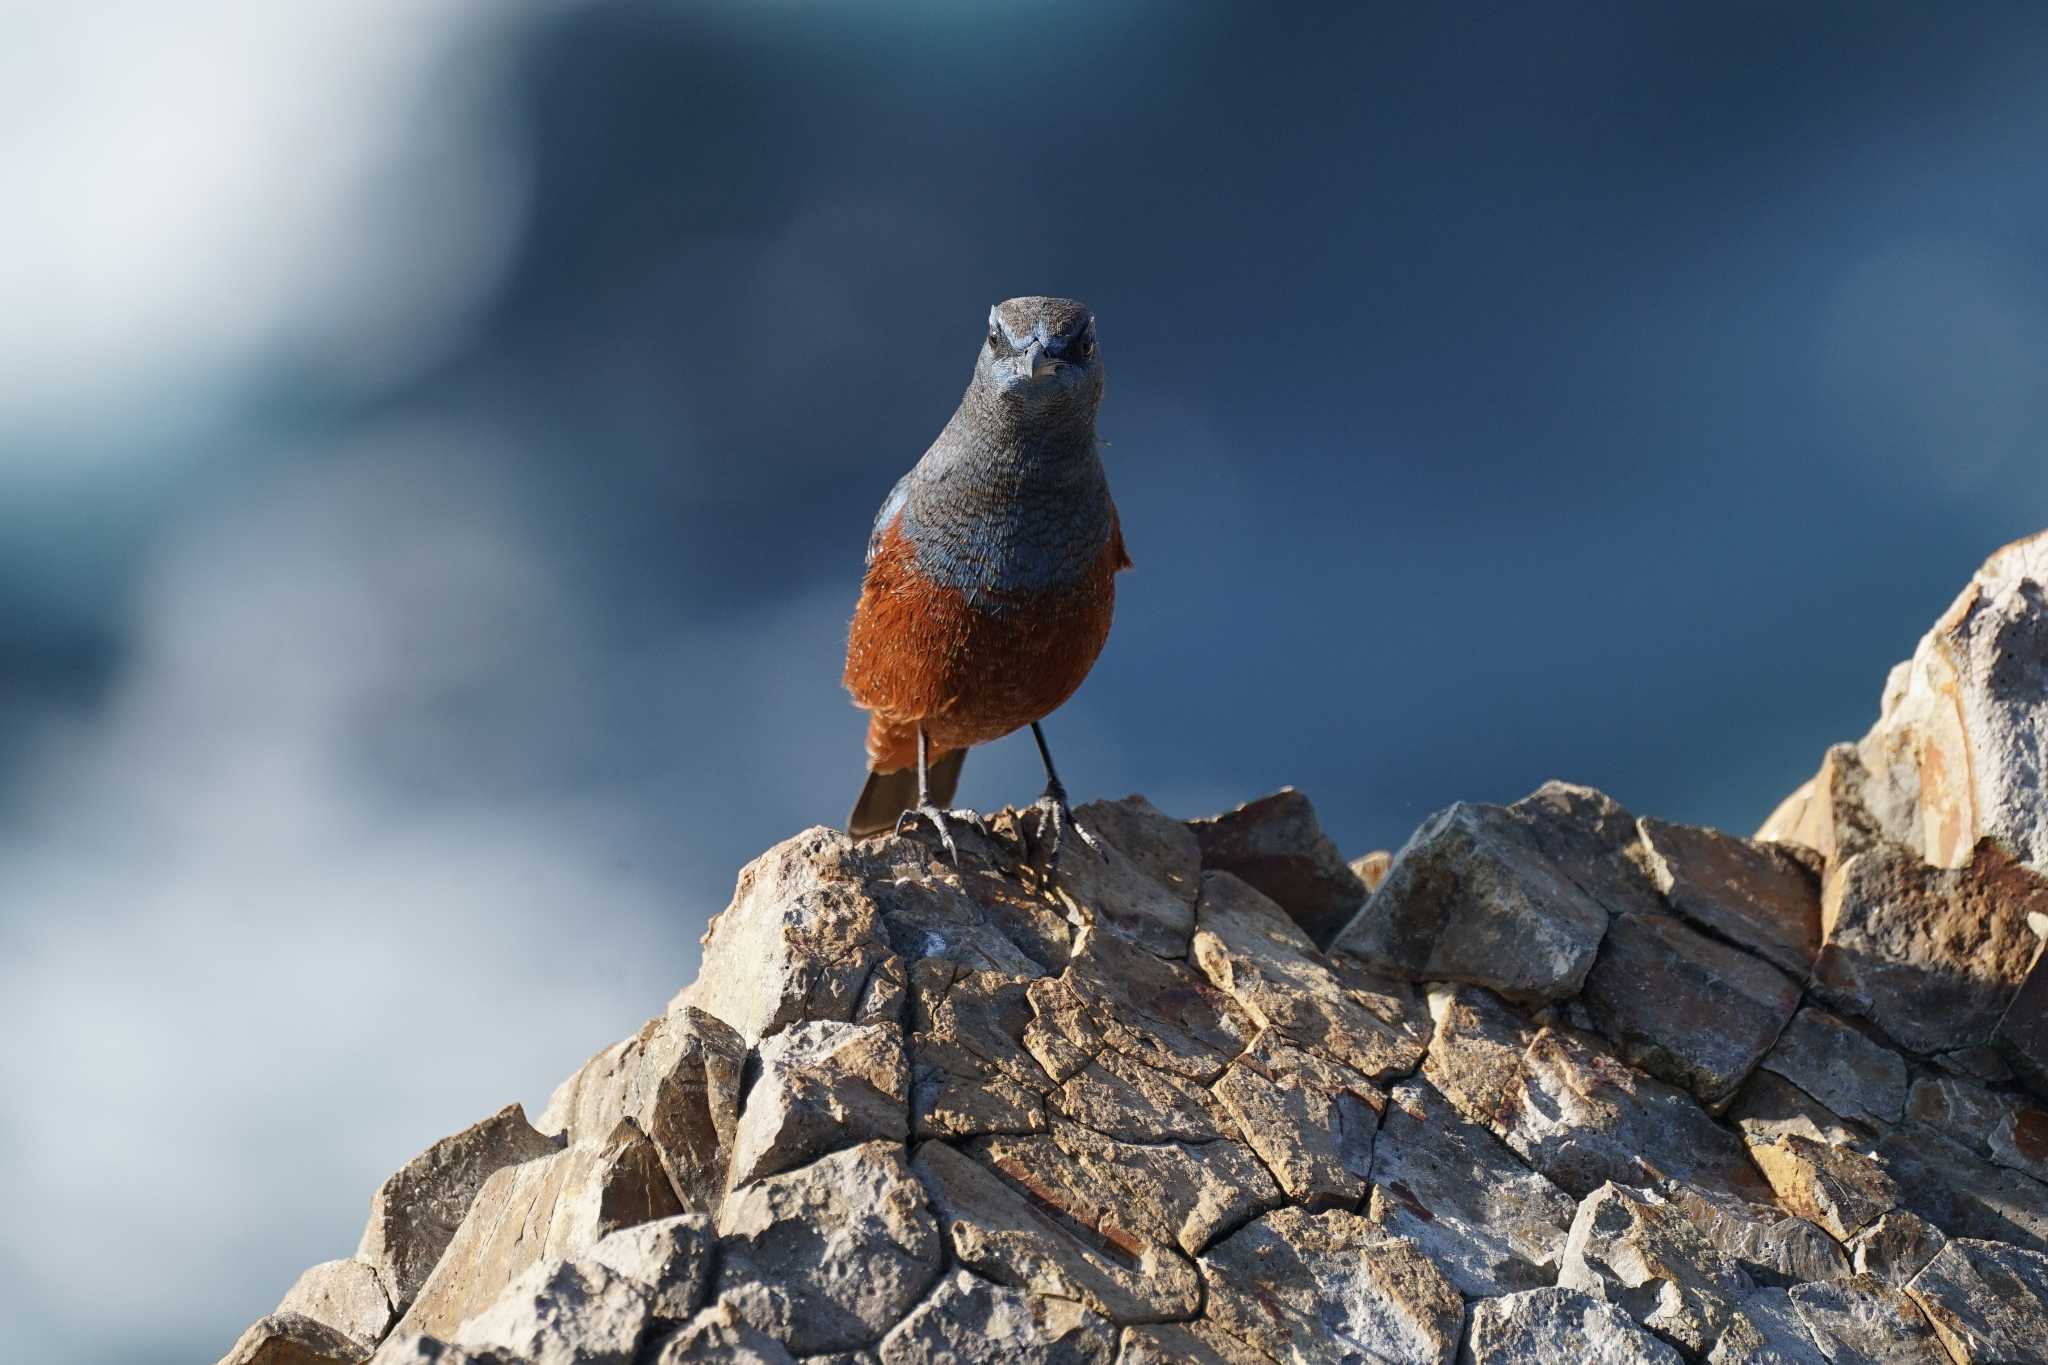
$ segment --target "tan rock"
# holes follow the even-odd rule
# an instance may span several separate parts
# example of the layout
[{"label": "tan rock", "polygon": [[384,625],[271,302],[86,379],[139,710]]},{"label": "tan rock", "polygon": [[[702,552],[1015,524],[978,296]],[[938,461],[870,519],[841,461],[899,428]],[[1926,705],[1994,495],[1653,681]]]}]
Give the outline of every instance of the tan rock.
[{"label": "tan rock", "polygon": [[1468,1297],[1486,1297],[1552,1284],[1576,1202],[1542,1176],[1522,1165],[1490,1131],[1465,1120],[1426,1082],[1414,1081],[1399,1086],[1390,1095],[1373,1149],[1369,1216],[1422,1249]]},{"label": "tan rock", "polygon": [[1050,1186],[1034,1190],[1015,1186],[988,1167],[939,1141],[920,1145],[912,1162],[929,1192],[957,1262],[972,1271],[1032,1295],[1075,1301],[1119,1324],[1190,1317],[1200,1305],[1202,1289],[1193,1265],[1176,1248],[1108,1236],[1046,1199]]},{"label": "tan rock", "polygon": [[1070,1301],[1034,1297],[958,1269],[938,1283],[933,1292],[884,1337],[876,1353],[883,1365],[948,1365],[963,1360],[986,1359],[1029,1365],[1108,1365],[1117,1358],[1118,1332],[1107,1320]]},{"label": "tan rock", "polygon": [[1264,1163],[1289,1200],[1312,1209],[1355,1205],[1364,1195],[1373,1157],[1374,1135],[1387,1097],[1357,1073],[1315,1054],[1292,1047],[1268,1032],[1232,1064],[1213,1089],[1234,1120],[1234,1131]]},{"label": "tan rock", "polygon": [[1044,1095],[1052,1083],[1025,1048],[1026,1032],[1035,1021],[1029,993],[1033,978],[967,970],[949,960],[924,960],[911,969],[910,1002],[912,1074],[911,1131],[916,1138],[1045,1131]]},{"label": "tan rock", "polygon": [[1233,1134],[1234,1124],[1228,1109],[1211,1091],[1172,1072],[1154,1068],[1108,1047],[1046,1097],[1049,1111],[1112,1138],[1128,1142],[1205,1142]]},{"label": "tan rock", "polygon": [[2048,1360],[2048,1256],[2002,1244],[1958,1238],[1948,1243],[1906,1287],[1906,1292],[1922,1310],[1956,1365],[1987,1365],[1991,1362],[2024,1362],[2036,1365]]},{"label": "tan rock", "polygon": [[[1112,808],[1098,803],[1088,810],[1108,816],[1106,823],[1116,833],[1100,836],[1105,848],[1100,856],[1088,852],[1062,861],[1059,872],[1045,888],[1067,922],[1106,925],[1138,949],[1170,957],[1184,957],[1194,918],[1192,897],[1188,894],[1199,874],[1199,854],[1168,833],[1169,828],[1185,836],[1187,829],[1146,806],[1143,811],[1127,804]],[[1086,817],[1077,813],[1085,828],[1100,834]],[[1125,851],[1126,843],[1137,850],[1137,857]]]},{"label": "tan rock", "polygon": [[1782,1206],[1797,1216],[1811,1220],[1845,1243],[1899,1203],[1899,1188],[1882,1163],[1849,1148],[1829,1146],[1790,1133],[1772,1141],[1751,1143],[1750,1153],[1771,1184]]},{"label": "tan rock", "polygon": [[1235,1001],[1258,1026],[1279,1032],[1299,1047],[1314,1050],[1372,1080],[1411,1071],[1426,1044],[1417,997],[1382,978],[1357,978],[1357,989],[1349,989],[1317,952],[1305,934],[1270,901],[1227,872],[1204,873],[1192,957],[1209,981]]},{"label": "tan rock", "polygon": [[2022,860],[2048,869],[2048,773],[2043,767],[2048,742],[2048,532],[2006,546],[1991,557],[1887,683],[1880,719],[1859,746],[1864,763],[1905,809],[1892,822],[1895,835],[1932,863],[1951,868],[1967,863],[1982,838],[1998,838]]},{"label": "tan rock", "polygon": [[1115,801],[1093,801],[1078,808],[1075,816],[1085,827],[1123,852],[1140,870],[1193,907],[1198,899],[1202,855],[1197,833],[1186,824],[1162,813],[1143,797],[1134,794]]},{"label": "tan rock", "polygon": [[1761,1289],[1744,1300],[1706,1358],[1708,1365],[1830,1365],[1796,1310],[1786,1289]]},{"label": "tan rock", "polygon": [[879,1137],[901,1142],[907,1137],[910,1076],[901,1029],[894,1025],[812,1021],[798,1024],[764,1040],[757,1050],[758,1070],[735,1135],[728,1183],[735,1188],[806,1163],[832,1149]]},{"label": "tan rock", "polygon": [[317,1264],[303,1273],[274,1310],[279,1314],[296,1314],[311,1318],[358,1342],[375,1343],[382,1339],[393,1318],[391,1303],[379,1277],[366,1262],[358,1260],[336,1260]]},{"label": "tan rock", "polygon": [[370,1356],[370,1346],[316,1320],[297,1313],[274,1313],[258,1320],[246,1330],[218,1365],[358,1365]]},{"label": "tan rock", "polygon": [[522,1106],[512,1104],[476,1125],[434,1143],[387,1180],[372,1199],[370,1215],[355,1255],[375,1269],[394,1308],[402,1312],[412,1301],[436,1265],[486,1180],[499,1170],[550,1155],[558,1149],[558,1142],[539,1133],[527,1122]]},{"label": "tan rock", "polygon": [[1451,1365],[1461,1342],[1465,1306],[1454,1285],[1413,1244],[1352,1213],[1334,1209],[1316,1215],[1292,1207],[1262,1216],[1211,1249],[1201,1260],[1209,1291],[1205,1317],[1216,1327],[1277,1362],[1354,1361],[1412,1362],[1416,1365]]},{"label": "tan rock", "polygon": [[1678,1208],[1609,1182],[1581,1202],[1566,1242],[1558,1276],[1559,1287],[1579,1290],[1614,1305],[1691,1356],[1704,1356],[1741,1315],[1740,1306],[1757,1288],[1735,1260],[1719,1250]]},{"label": "tan rock", "polygon": [[1206,870],[1231,873],[1281,906],[1315,944],[1328,943],[1365,901],[1366,887],[1322,830],[1310,801],[1296,789],[1286,788],[1223,814],[1191,822]]},{"label": "tan rock", "polygon": [[938,1277],[942,1260],[941,1233],[923,1188],[895,1143],[872,1142],[823,1157],[804,1167],[763,1179],[728,1196],[719,1214],[720,1258],[714,1295],[750,1323],[802,1356],[857,1349],[878,1339],[904,1316]]},{"label": "tan rock", "polygon": [[1149,1243],[1177,1247],[1191,1255],[1200,1253],[1217,1235],[1285,1202],[1273,1178],[1245,1146],[1225,1139],[1202,1143],[1121,1143],[1063,1121],[1049,1135],[984,1137],[962,1144],[961,1149],[1006,1179],[1113,1244],[1129,1249]]},{"label": "tan rock", "polygon": [[1792,1018],[1801,998],[1798,985],[1769,963],[1708,937],[1670,915],[1644,914],[1617,918],[1608,930],[1581,996],[1601,1034],[1627,1059],[1656,1076],[1686,1087],[1709,1108],[1723,1108]]},{"label": "tan rock", "polygon": [[1997,845],[1987,842],[1963,865],[1946,868],[1927,866],[1911,855],[1881,848],[1850,858],[1831,871],[1823,896],[1824,945],[1813,970],[1812,991],[1838,1009],[1873,1021],[1891,1038],[1916,1052],[1935,1053],[1986,1043],[2018,988],[2039,945],[2026,923],[2027,912],[2048,909],[2048,877],[2022,866]]},{"label": "tan rock", "polygon": [[524,1363],[495,1351],[474,1350],[435,1338],[418,1334],[390,1337],[371,1358],[370,1365],[524,1365]]},{"label": "tan rock", "polygon": [[1092,1055],[1107,1046],[1151,1067],[1202,1084],[1210,1083],[1259,1030],[1242,1007],[1187,963],[1161,959],[1119,935],[1091,928],[1081,932],[1062,977],[1032,984],[1031,998],[1037,1018],[1058,1030],[1074,1048]]},{"label": "tan rock", "polygon": [[867,876],[876,866],[844,833],[818,827],[775,846],[742,871],[732,904],[712,920],[703,938],[703,964],[691,1003],[734,1028],[749,1045],[797,1021],[808,1019],[850,1019],[872,970],[892,951]]},{"label": "tan rock", "polygon": [[1649,873],[1675,914],[1727,942],[1738,944],[1762,957],[1797,980],[1803,980],[1819,948],[1819,859],[1787,845],[1743,839],[1714,830],[1645,818],[1639,821]]},{"label": "tan rock", "polygon": [[1352,860],[1349,866],[1364,885],[1368,895],[1377,889],[1384,880],[1391,866],[1393,855],[1391,850],[1380,849],[1370,852]]},{"label": "tan rock", "polygon": [[626,1120],[605,1141],[579,1142],[542,1159],[498,1170],[486,1181],[441,1260],[394,1331],[401,1335],[422,1334],[454,1340],[461,1325],[494,1304],[527,1270],[545,1260],[579,1258],[604,1237],[619,1229],[683,1213],[651,1142]]},{"label": "tan rock", "polygon": [[1856,745],[1836,744],[1826,751],[1818,774],[1783,803],[1756,833],[1756,840],[1795,844],[1814,851],[1828,868],[1848,857],[1884,843],[1910,841],[1909,829],[1914,820],[1911,796],[1892,793],[1873,781]]}]

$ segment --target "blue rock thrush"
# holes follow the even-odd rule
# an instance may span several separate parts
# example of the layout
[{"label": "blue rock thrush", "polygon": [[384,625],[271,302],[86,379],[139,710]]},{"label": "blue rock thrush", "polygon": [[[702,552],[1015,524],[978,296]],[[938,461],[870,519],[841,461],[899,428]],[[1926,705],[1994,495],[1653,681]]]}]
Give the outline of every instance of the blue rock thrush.
[{"label": "blue rock thrush", "polygon": [[873,523],[861,595],[851,625],[844,681],[856,704],[871,713],[866,739],[870,775],[848,821],[849,833],[864,837],[923,817],[958,859],[947,821],[966,749],[1030,725],[1047,771],[1047,789],[1033,808],[1041,840],[1050,831],[1048,862],[1056,861],[1066,827],[1099,852],[1095,839],[1074,821],[1039,723],[1078,689],[1105,644],[1113,614],[1115,573],[1130,566],[1094,436],[1104,374],[1092,314],[1079,301],[1023,296],[994,306],[972,380],[953,416],[927,452],[890,492]]}]

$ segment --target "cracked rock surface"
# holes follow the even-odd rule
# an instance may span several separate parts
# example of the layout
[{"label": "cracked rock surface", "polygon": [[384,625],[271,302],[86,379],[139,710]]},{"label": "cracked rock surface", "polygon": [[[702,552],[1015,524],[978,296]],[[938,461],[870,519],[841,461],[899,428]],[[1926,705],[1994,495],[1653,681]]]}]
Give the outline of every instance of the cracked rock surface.
[{"label": "cracked rock surface", "polygon": [[680,1365],[684,1362],[1371,1362],[1388,1365],[1518,1362],[2048,1362],[2048,877],[2042,780],[2048,539],[2002,551],[1893,681],[1873,737],[1829,751],[1821,772],[1751,839],[1636,816],[1601,792],[1556,782],[1509,806],[1459,805],[1432,817],[1396,852],[1347,861],[1303,794],[1291,790],[1189,823],[1133,797],[1080,809],[1108,856],[1074,845],[1056,874],[1038,862],[1010,812],[960,833],[957,867],[923,834],[862,840],[814,828],[762,854],[706,934],[702,973],[667,1009],[563,1081],[535,1124],[515,1105],[429,1148],[379,1189],[357,1253],[311,1267],[224,1358],[238,1365]]}]

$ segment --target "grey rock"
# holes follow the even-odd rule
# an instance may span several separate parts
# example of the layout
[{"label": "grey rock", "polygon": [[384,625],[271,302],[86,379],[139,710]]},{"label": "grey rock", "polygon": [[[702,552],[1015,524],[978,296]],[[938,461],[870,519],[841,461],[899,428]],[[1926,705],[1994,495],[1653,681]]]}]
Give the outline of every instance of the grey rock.
[{"label": "grey rock", "polygon": [[1605,1181],[1642,1186],[1667,1178],[1762,1203],[1772,1197],[1734,1133],[1713,1121],[1687,1093],[1641,1073],[1607,1052],[1595,1039],[1570,1029],[1532,1026],[1487,992],[1461,988],[1431,988],[1430,1005],[1437,1024],[1421,1073],[1467,1117],[1489,1128],[1528,1164],[1572,1195],[1583,1198]]},{"label": "grey rock", "polygon": [[218,1365],[357,1365],[370,1357],[370,1345],[300,1313],[278,1313],[265,1316],[247,1328]]},{"label": "grey rock", "polygon": [[[1029,994],[1037,1025],[1062,1039],[1070,1056],[1091,1058],[1108,1047],[1148,1066],[1204,1085],[1213,1080],[1258,1031],[1258,1026],[1239,1004],[1188,963],[1161,959],[1119,935],[1090,926],[1079,935],[1067,967],[1059,978],[1033,982]],[[1027,1029],[1025,1042],[1055,1081],[1065,1081],[1080,1063],[1063,1064],[1040,1052],[1053,1044]]]},{"label": "grey rock", "polygon": [[1864,1125],[1849,1122],[1791,1082],[1766,1067],[1753,1073],[1724,1115],[1749,1139],[1767,1141],[1790,1133],[1830,1145],[1863,1144],[1870,1133]]},{"label": "grey rock", "polygon": [[1940,1230],[1913,1213],[1903,1210],[1893,1210],[1866,1227],[1853,1242],[1853,1268],[1859,1274],[1871,1275],[1895,1287],[1904,1287],[1938,1253],[1948,1239]]},{"label": "grey rock", "polygon": [[1785,1289],[1762,1289],[1745,1300],[1706,1358],[1710,1365],[1827,1365],[1827,1359],[1799,1314]]},{"label": "grey rock", "polygon": [[1903,1059],[1829,1011],[1810,1005],[1796,1015],[1761,1064],[1784,1077],[1840,1116],[1873,1124],[1897,1124],[1903,1117],[1907,1088],[1907,1073]]},{"label": "grey rock", "polygon": [[540,1160],[501,1169],[486,1181],[441,1260],[395,1331],[455,1340],[459,1326],[498,1301],[529,1269],[543,1261],[578,1258],[615,1230],[683,1213],[650,1141],[625,1119],[606,1140],[579,1142]]},{"label": "grey rock", "polygon": [[2048,1255],[1999,1244],[1963,1238],[1950,1241],[1905,1288],[1925,1315],[1956,1365],[1989,1365],[1990,1361],[2039,1365],[2048,1359]]},{"label": "grey rock", "polygon": [[1827,867],[1882,843],[1912,840],[1909,828],[1917,820],[1910,793],[1893,793],[1885,783],[1874,780],[1856,745],[1844,743],[1829,747],[1816,776],[1789,797],[1771,815],[1755,836],[1758,840],[1787,843],[1813,850]]},{"label": "grey rock", "polygon": [[1466,1346],[1471,1365],[1679,1365],[1683,1358],[1670,1346],[1639,1327],[1631,1318],[1607,1303],[1572,1288],[1546,1287],[1485,1299],[1471,1306]]},{"label": "grey rock", "polygon": [[1990,1129],[1987,1144],[1991,1160],[2038,1181],[2048,1181],[2048,1107],[2023,1100],[2008,1099]]},{"label": "grey rock", "polygon": [[765,1039],[757,1049],[758,1073],[750,1090],[735,1134],[728,1181],[734,1188],[803,1164],[832,1149],[879,1138],[902,1142],[907,1136],[910,1075],[901,1029],[894,1025],[808,1021]]},{"label": "grey rock", "polygon": [[1367,889],[1323,831],[1308,798],[1291,787],[1216,816],[1191,822],[1205,869],[1232,873],[1280,905],[1314,943],[1325,944],[1347,923],[1365,901]]},{"label": "grey rock", "polygon": [[1830,1234],[1808,1220],[1785,1214],[1781,1209],[1699,1189],[1679,1181],[1667,1180],[1656,1185],[1654,1192],[1679,1209],[1720,1250],[1735,1260],[1758,1285],[1770,1288],[1832,1278],[1850,1273],[1849,1261],[1841,1245]]},{"label": "grey rock", "polygon": [[1373,1150],[1369,1216],[1422,1249],[1467,1297],[1487,1297],[1552,1284],[1576,1202],[1547,1179],[1522,1165],[1490,1131],[1464,1120],[1428,1083],[1415,1080],[1391,1093]]},{"label": "grey rock", "polygon": [[2016,1075],[2041,1099],[2048,1100],[2048,951],[2037,955],[2021,987],[1994,1028],[1993,1042]]},{"label": "grey rock", "polygon": [[937,1278],[942,1258],[941,1235],[924,1190],[895,1143],[872,1142],[821,1158],[807,1166],[764,1179],[728,1196],[718,1218],[720,1260],[714,1294],[749,1322],[802,1355],[854,1349],[877,1339],[900,1319]]},{"label": "grey rock", "polygon": [[1640,822],[1650,873],[1675,913],[1727,942],[1742,945],[1802,982],[1820,947],[1819,862],[1786,846],[1740,838],[1711,829],[1692,827],[1646,818]]},{"label": "grey rock", "polygon": [[1171,957],[1184,956],[1193,923],[1194,893],[1200,872],[1199,853],[1187,828],[1152,809],[1139,798],[1129,798],[1113,807],[1097,802],[1075,815],[1104,845],[1103,854],[1062,860],[1060,874],[1047,888],[1075,922],[1104,925],[1141,950]]},{"label": "grey rock", "polygon": [[389,1338],[371,1358],[370,1365],[528,1365],[516,1357],[490,1350],[474,1350],[422,1334],[408,1334]]},{"label": "grey rock", "polygon": [[990,1168],[941,1142],[920,1145],[913,1164],[929,1189],[957,1263],[979,1274],[1032,1295],[1077,1302],[1119,1324],[1191,1317],[1199,1305],[1202,1291],[1194,1267],[1178,1250],[1143,1241],[1118,1242],[1034,1191],[1012,1185]]},{"label": "grey rock", "polygon": [[1949,1358],[1922,1312],[1902,1289],[1873,1276],[1857,1275],[1820,1283],[1800,1285],[1790,1290],[1790,1298],[1799,1316],[1830,1365],[1950,1365]]},{"label": "grey rock", "polygon": [[1612,798],[1594,788],[1552,780],[1507,808],[1539,852],[1562,869],[1613,917],[1662,911],[1666,906],[1653,884],[1637,818]]},{"label": "grey rock", "polygon": [[356,1341],[374,1343],[382,1338],[394,1318],[388,1296],[376,1272],[365,1262],[358,1260],[336,1260],[317,1264],[303,1273],[279,1303],[276,1313],[304,1315],[326,1325]]},{"label": "grey rock", "polygon": [[1874,1149],[1900,1186],[1900,1204],[1952,1236],[2008,1242],[2048,1253],[2048,1186],[1986,1160],[1955,1141],[1924,1127],[1909,1125],[1882,1138]]},{"label": "grey rock", "polygon": [[876,1353],[883,1365],[946,1365],[961,1360],[996,1359],[1028,1365],[1107,1365],[1117,1357],[1118,1332],[1107,1320],[1070,1301],[1033,1297],[959,1269],[940,1281],[933,1292],[883,1338]]},{"label": "grey rock", "polygon": [[693,1320],[663,1340],[653,1355],[651,1365],[795,1365],[796,1358],[778,1341],[752,1325],[730,1304],[721,1303],[705,1308]]},{"label": "grey rock", "polygon": [[1254,1022],[1375,1080],[1412,1070],[1426,1043],[1419,998],[1377,978],[1354,977],[1350,988],[1331,969],[1299,927],[1266,898],[1227,872],[1205,872],[1191,957],[1211,983],[1234,1000]]},{"label": "grey rock", "polygon": [[1417,1365],[1450,1365],[1460,1345],[1465,1307],[1454,1285],[1412,1244],[1353,1214],[1336,1209],[1313,1215],[1297,1208],[1267,1214],[1213,1247],[1201,1260],[1209,1289],[1206,1318],[1218,1328],[1274,1360],[1284,1362],[1413,1362]]},{"label": "grey rock", "polygon": [[685,1214],[615,1231],[595,1242],[586,1259],[615,1271],[646,1291],[654,1318],[675,1322],[687,1320],[700,1309],[707,1295],[714,1258],[715,1234],[710,1218],[701,1214]]},{"label": "grey rock", "polygon": [[643,1287],[603,1265],[550,1259],[527,1268],[489,1308],[462,1324],[454,1343],[471,1349],[509,1354],[536,1365],[631,1365],[650,1324],[650,1303]]},{"label": "grey rock", "polygon": [[1740,1316],[1740,1304],[1757,1290],[1738,1262],[1719,1250],[1679,1209],[1655,1196],[1629,1190],[1609,1182],[1582,1200],[1566,1242],[1558,1278],[1560,1287],[1578,1289],[1610,1303],[1693,1357],[1705,1355]]},{"label": "grey rock", "polygon": [[1463,982],[1485,986],[1518,1001],[1561,999],[1578,993],[1608,923],[1608,910],[1539,849],[1524,817],[1509,808],[1461,803],[1429,818],[1396,855],[1385,881],[1330,945],[1379,970],[1416,980]]},{"label": "grey rock", "polygon": [[1952,868],[1932,867],[1897,849],[1881,848],[1856,855],[1831,870],[1823,895],[1824,945],[1813,970],[1812,991],[1838,1009],[1873,1021],[1891,1038],[1919,1053],[1943,1052],[1987,1042],[2026,973],[2039,943],[2025,924],[2027,913],[2048,910],[2048,878],[2018,863],[1995,843],[1985,842],[1965,865]]},{"label": "grey rock", "polygon": [[1653,1074],[1685,1087],[1712,1109],[1724,1106],[1791,1020],[1800,1000],[1799,986],[1769,963],[1710,938],[1669,915],[1647,914],[1618,918],[1611,926],[1585,982],[1583,1000],[1599,1031],[1628,1059]]},{"label": "grey rock", "polygon": [[560,1144],[532,1128],[519,1104],[511,1104],[478,1124],[434,1143],[388,1179],[372,1198],[370,1215],[355,1255],[374,1268],[393,1306],[402,1312],[413,1300],[446,1249],[486,1180],[499,1170],[553,1154]]}]

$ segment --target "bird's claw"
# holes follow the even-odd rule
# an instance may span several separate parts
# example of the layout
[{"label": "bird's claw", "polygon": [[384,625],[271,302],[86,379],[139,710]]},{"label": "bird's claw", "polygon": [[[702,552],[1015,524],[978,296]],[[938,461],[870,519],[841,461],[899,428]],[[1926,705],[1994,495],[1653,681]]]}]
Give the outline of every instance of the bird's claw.
[{"label": "bird's claw", "polygon": [[959,852],[948,821],[970,826],[987,838],[989,833],[985,818],[974,810],[963,808],[948,811],[928,804],[906,809],[899,815],[894,832],[901,836],[906,826],[919,819],[928,822],[938,835],[947,857],[957,868],[960,864]]},{"label": "bird's claw", "polygon": [[1069,805],[1064,791],[1056,786],[1047,790],[1028,810],[1036,817],[1036,840],[1042,843],[1046,842],[1048,826],[1050,830],[1049,845],[1046,852],[1046,866],[1049,871],[1057,869],[1064,843],[1064,833],[1068,828],[1099,858],[1106,859],[1106,851],[1093,834],[1076,819]]}]

